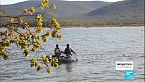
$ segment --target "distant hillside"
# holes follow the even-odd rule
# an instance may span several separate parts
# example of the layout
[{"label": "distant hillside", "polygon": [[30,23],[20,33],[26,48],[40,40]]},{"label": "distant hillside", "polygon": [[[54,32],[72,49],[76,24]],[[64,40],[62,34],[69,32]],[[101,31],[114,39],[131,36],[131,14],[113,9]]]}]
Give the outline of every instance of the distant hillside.
[{"label": "distant hillside", "polygon": [[[55,11],[53,11],[49,9],[47,9],[44,15],[45,21],[48,21],[50,16],[50,15],[54,15],[60,21],[62,25],[67,26],[109,26],[115,26],[134,25],[144,25],[144,0],[126,0],[112,3],[108,2],[94,1],[72,1],[66,1],[54,0],[52,1],[56,4],[57,8]],[[23,12],[23,9],[38,5],[40,4],[40,0],[29,0],[31,1],[27,1],[11,5],[0,5],[0,10],[7,10],[7,13],[4,14],[11,15],[17,15]],[[31,17],[26,18],[26,19],[32,22],[33,22]],[[40,9],[37,9],[39,12],[43,13],[45,12],[41,12]]]},{"label": "distant hillside", "polygon": [[[56,4],[57,8],[58,9],[52,12],[54,13],[65,16],[66,14],[66,16],[75,15],[86,13],[88,13],[95,9],[100,8],[104,6],[111,4],[107,2],[95,1],[90,1],[92,2],[87,1],[89,2],[75,1],[63,1],[53,0],[55,1],[51,0]],[[2,10],[6,9],[7,11],[6,15],[7,14],[12,15],[16,15],[24,11],[22,10],[25,8],[30,8],[28,7],[39,5],[41,0],[29,0],[31,1],[27,1],[14,4],[10,5],[0,5],[0,9]],[[49,8],[46,12],[46,13],[50,13],[50,9]],[[40,11],[39,9],[38,11]]]},{"label": "distant hillside", "polygon": [[86,15],[94,18],[95,17],[97,19],[126,19],[124,20],[128,19],[141,20],[145,19],[144,18],[144,0],[126,0],[124,1],[116,2],[101,8],[95,10],[89,13],[90,14]]}]

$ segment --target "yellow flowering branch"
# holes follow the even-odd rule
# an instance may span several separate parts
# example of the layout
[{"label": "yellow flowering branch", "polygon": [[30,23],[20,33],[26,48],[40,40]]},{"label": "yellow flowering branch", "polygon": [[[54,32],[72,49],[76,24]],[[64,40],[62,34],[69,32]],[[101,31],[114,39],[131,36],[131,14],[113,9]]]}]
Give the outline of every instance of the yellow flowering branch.
[{"label": "yellow flowering branch", "polygon": [[[8,19],[7,20],[8,23],[1,26],[7,27],[5,31],[0,31],[0,59],[8,60],[10,57],[11,53],[9,53],[8,48],[12,47],[13,44],[17,46],[17,48],[21,50],[23,55],[26,57],[30,55],[31,52],[36,52],[40,49],[42,49],[42,43],[48,42],[49,41],[49,37],[51,36],[55,38],[62,39],[64,35],[60,34],[62,28],[61,27],[58,21],[53,17],[52,18],[50,21],[50,24],[51,30],[46,31],[46,33],[42,30],[44,30],[43,24],[44,26],[43,15],[37,12],[37,7],[41,8],[43,11],[45,8],[49,8],[53,10],[57,8],[56,7],[53,3],[51,5],[50,2],[47,0],[42,0],[42,1],[39,6],[27,8],[24,9],[23,14],[16,16],[8,16],[0,15],[0,17],[4,17]],[[53,67],[58,67],[58,60],[57,58],[49,57],[45,54],[44,54],[40,56],[42,57],[35,58],[34,56],[31,60],[31,67],[34,67],[38,71],[42,69],[41,64],[39,58],[43,61],[43,64],[45,64],[47,68],[46,72],[50,73],[51,71],[50,64],[52,68]],[[30,26],[29,22],[25,21],[23,17],[34,16],[35,18],[35,22],[36,28],[30,28]]]}]

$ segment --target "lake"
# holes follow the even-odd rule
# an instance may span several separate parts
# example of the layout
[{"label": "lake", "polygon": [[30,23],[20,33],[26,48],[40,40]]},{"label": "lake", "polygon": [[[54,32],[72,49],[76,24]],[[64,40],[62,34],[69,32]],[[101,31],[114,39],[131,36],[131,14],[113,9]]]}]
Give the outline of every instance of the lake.
[{"label": "lake", "polygon": [[[57,40],[52,38],[51,37],[49,42],[45,44],[44,43],[44,47],[48,52],[49,50],[48,54],[52,54],[56,44],[58,43],[61,49],[64,50],[64,47],[65,49],[67,43],[69,43],[71,48],[77,53],[77,55],[73,55],[74,58],[78,58],[79,61],[75,63],[69,64],[62,64],[57,68],[52,68],[52,72],[49,74],[47,73],[45,68],[44,68],[38,72],[33,68],[30,67],[30,56],[26,58],[21,54],[17,56],[11,56],[11,60],[7,61],[1,59],[0,62],[0,82],[53,82],[144,82],[145,79],[144,76],[144,27],[101,27],[95,28],[91,27],[93,28],[65,28],[62,30],[62,34],[63,32],[65,38],[62,40]],[[115,62],[117,61],[133,61],[134,65],[134,69],[135,75],[134,80],[125,80],[124,76],[125,72],[123,71],[115,70]],[[17,52],[17,50],[13,51],[11,52]],[[32,52],[32,55],[39,55],[37,54],[33,54]],[[12,48],[15,49],[15,47]]]}]

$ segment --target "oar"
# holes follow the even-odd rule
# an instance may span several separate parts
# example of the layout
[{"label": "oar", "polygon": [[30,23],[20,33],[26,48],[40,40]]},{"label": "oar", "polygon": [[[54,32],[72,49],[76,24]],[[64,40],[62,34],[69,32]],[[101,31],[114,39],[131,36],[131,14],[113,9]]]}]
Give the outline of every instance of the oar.
[{"label": "oar", "polygon": [[76,53],[74,56],[76,60],[78,60],[76,56],[78,55]]}]

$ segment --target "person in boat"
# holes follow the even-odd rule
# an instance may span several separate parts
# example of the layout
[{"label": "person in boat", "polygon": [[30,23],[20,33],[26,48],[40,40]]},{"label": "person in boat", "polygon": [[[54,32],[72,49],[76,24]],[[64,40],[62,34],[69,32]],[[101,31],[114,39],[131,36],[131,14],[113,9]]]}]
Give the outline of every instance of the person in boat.
[{"label": "person in boat", "polygon": [[71,51],[72,52],[75,54],[76,54],[69,46],[69,44],[65,45],[67,46],[65,49],[64,54],[66,54],[66,57],[70,59],[72,55]]},{"label": "person in boat", "polygon": [[59,58],[61,54],[62,51],[60,49],[58,45],[59,44],[56,44],[56,48],[54,50],[55,55],[52,56],[55,57]]}]

